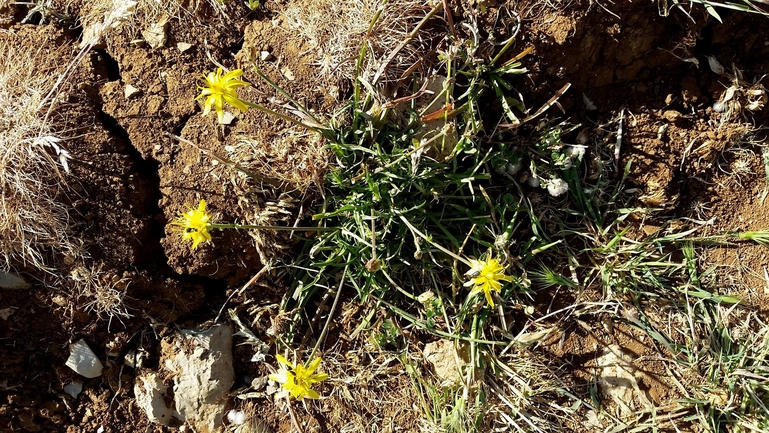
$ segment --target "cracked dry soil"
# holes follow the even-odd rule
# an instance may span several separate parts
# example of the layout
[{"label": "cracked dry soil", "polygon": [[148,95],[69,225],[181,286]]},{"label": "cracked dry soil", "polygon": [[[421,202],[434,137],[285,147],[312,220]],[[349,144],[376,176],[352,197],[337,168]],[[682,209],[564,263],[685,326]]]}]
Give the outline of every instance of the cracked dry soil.
[{"label": "cracked dry soil", "polygon": [[[322,112],[334,106],[328,83],[318,78],[310,45],[280,26],[279,4],[269,4],[265,14],[235,16],[229,25],[189,26],[171,20],[166,47],[154,49],[126,34],[116,34],[107,45],[92,52],[77,70],[57,115],[67,127],[66,147],[73,155],[70,190],[61,192],[61,199],[71,205],[73,221],[92,260],[90,264],[116,280],[131,281],[124,288],[130,318],[108,321],[83,311],[84,301],[63,286],[38,286],[24,292],[0,291],[0,304],[14,307],[14,313],[0,327],[0,431],[92,432],[103,426],[105,432],[176,431],[150,424],[132,401],[133,374],[120,363],[128,348],[157,352],[158,341],[175,326],[196,325],[213,318],[229,293],[257,272],[262,265],[252,239],[246,233],[230,231],[193,253],[165,227],[178,213],[204,197],[222,220],[247,220],[247,207],[236,199],[244,187],[199,150],[176,142],[167,134],[175,134],[222,155],[244,135],[267,143],[290,126],[254,111],[243,114],[222,132],[212,116],[203,118],[195,98],[201,73],[213,69],[205,50],[227,66],[248,69],[253,52],[269,46],[278,61],[254,61],[299,101]],[[769,216],[764,205],[755,199],[763,167],[757,156],[749,161],[752,172],[744,181],[749,187],[738,189],[707,165],[716,161],[704,151],[695,162],[685,156],[691,141],[707,133],[713,144],[726,141],[738,124],[716,131],[711,106],[729,83],[710,72],[702,59],[698,68],[677,58],[715,56],[726,66],[733,63],[749,78],[769,73],[769,41],[759,17],[723,12],[724,25],[699,14],[695,25],[681,14],[660,18],[657,6],[619,1],[622,20],[583,1],[566,11],[528,11],[519,46],[535,45],[534,54],[525,60],[531,72],[520,89],[530,106],[540,106],[567,82],[573,87],[559,102],[573,121],[597,130],[624,109],[629,115],[622,158],[637,161],[630,178],[645,194],[660,198],[658,205],[680,213],[704,198],[719,221],[713,230],[766,228]],[[64,394],[61,387],[77,378],[64,365],[68,343],[84,336],[98,354],[115,353],[102,378],[85,381],[84,393],[76,400]],[[32,47],[76,41],[78,31],[50,25],[18,24],[24,13],[14,6],[14,19],[1,35]],[[257,286],[232,301],[234,305],[271,305],[282,299],[285,289],[279,283]],[[581,333],[576,331],[554,357],[583,359],[583,368],[592,358]],[[766,253],[757,249],[740,258],[732,250],[714,254],[716,260],[766,263]],[[244,90],[243,97],[265,104],[272,95],[263,85]],[[269,407],[261,414],[278,432],[289,429],[287,415],[270,414]],[[236,362],[236,382],[262,374],[244,360]],[[657,405],[677,396],[664,390],[651,390]],[[458,21],[466,11],[464,2],[451,2]],[[398,419],[404,429],[416,428],[416,419]],[[491,7],[481,24],[490,26],[495,9]],[[75,17],[86,0],[69,5]],[[124,90],[129,84],[139,91],[127,98]],[[176,47],[179,42],[193,44],[184,53]],[[666,137],[657,134],[662,124],[668,124]],[[598,109],[587,109],[584,97]],[[645,347],[632,347],[642,357]]]}]

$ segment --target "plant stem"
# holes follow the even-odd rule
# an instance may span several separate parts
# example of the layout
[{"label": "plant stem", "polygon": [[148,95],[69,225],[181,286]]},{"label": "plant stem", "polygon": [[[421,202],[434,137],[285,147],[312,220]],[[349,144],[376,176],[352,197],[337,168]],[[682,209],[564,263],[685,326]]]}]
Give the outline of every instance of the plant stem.
[{"label": "plant stem", "polygon": [[249,225],[233,223],[224,224],[210,223],[209,226],[210,229],[235,229],[237,230],[242,229],[251,230],[249,229],[264,230],[291,231],[304,231],[319,232],[336,230],[336,228],[324,227],[292,227],[280,226],[258,225]]},{"label": "plant stem", "polygon": [[304,123],[291,117],[275,111],[258,104],[248,101],[242,100],[248,107],[254,108],[267,114],[273,115],[290,122],[298,126],[300,126],[312,131],[320,133],[323,131],[320,128],[314,127]]},{"label": "plant stem", "polygon": [[439,2],[417,25],[401,44],[394,50],[391,53],[381,65],[374,77],[372,81],[372,85],[376,84],[378,80],[385,70],[402,49],[406,47],[416,36],[421,29],[433,16],[443,8],[443,3]]}]

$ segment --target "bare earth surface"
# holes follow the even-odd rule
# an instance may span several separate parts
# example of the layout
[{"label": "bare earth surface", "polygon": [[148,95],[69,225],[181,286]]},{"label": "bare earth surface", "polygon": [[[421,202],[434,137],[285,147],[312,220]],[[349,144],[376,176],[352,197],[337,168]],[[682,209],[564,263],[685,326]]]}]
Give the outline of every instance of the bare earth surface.
[{"label": "bare earth surface", "polygon": [[[169,19],[166,46],[152,48],[131,30],[117,33],[85,58],[61,97],[66,101],[56,113],[68,126],[72,191],[62,191],[60,199],[69,205],[92,261],[87,265],[125,294],[126,317],[107,319],[87,310],[87,301],[63,285],[49,285],[47,275],[32,275],[36,283],[26,290],[0,290],[0,307],[12,309],[0,322],[0,431],[59,432],[167,432],[183,430],[150,423],[134,402],[133,388],[137,372],[124,365],[127,351],[148,353],[145,369],[161,365],[160,341],[178,328],[195,327],[213,320],[226,300],[263,267],[255,242],[280,252],[290,249],[294,241],[283,233],[255,240],[245,231],[230,231],[192,252],[166,224],[203,197],[221,220],[259,224],[257,209],[275,209],[272,222],[292,220],[315,212],[273,192],[248,189],[246,181],[196,147],[176,140],[174,134],[214,153],[234,157],[243,150],[243,136],[259,142],[267,153],[253,165],[267,165],[290,181],[293,170],[318,171],[331,160],[317,138],[294,131],[292,125],[254,110],[239,114],[230,126],[219,127],[214,115],[204,117],[196,100],[202,72],[214,69],[208,54],[230,68],[258,67],[303,104],[323,113],[338,105],[338,84],[320,78],[314,47],[290,29],[281,15],[285,3],[268,1],[255,14],[233,0],[225,25],[213,11],[199,11],[197,25]],[[572,123],[581,123],[589,138],[613,147],[620,124],[623,129],[619,164],[633,160],[629,181],[639,204],[708,224],[705,233],[766,229],[769,224],[763,156],[735,142],[745,132],[741,122],[725,121],[712,107],[731,82],[710,70],[706,56],[715,56],[726,69],[737,68],[749,79],[769,73],[769,33],[761,17],[724,12],[722,25],[700,11],[695,24],[678,12],[662,18],[655,3],[618,1],[610,7],[620,18],[585,1],[560,11],[541,5],[516,6],[523,20],[517,47],[535,46],[523,63],[531,71],[520,90],[529,106],[540,106],[568,82],[572,88],[558,100]],[[420,431],[413,402],[399,400],[411,386],[406,375],[396,379],[386,370],[401,368],[383,355],[367,353],[362,342],[349,336],[355,328],[355,304],[350,299],[330,332],[335,336],[321,350],[327,359],[350,360],[380,368],[378,376],[357,379],[377,403],[346,400],[341,382],[328,398],[296,411],[307,432],[339,431],[359,417],[379,426],[379,431]],[[565,372],[577,391],[586,396],[604,355],[632,358],[635,379],[651,405],[669,407],[681,396],[649,336],[627,326],[578,321],[549,335],[536,350],[555,360],[567,360],[573,370]],[[768,252],[762,246],[711,249],[700,258],[765,313],[769,299],[764,271]],[[259,337],[269,343],[287,285],[277,274],[237,293],[228,303]],[[55,24],[20,24],[27,6],[5,4],[0,10],[0,37],[31,47],[75,42],[81,30]],[[65,366],[70,344],[82,337],[106,364],[102,377],[84,380]],[[291,431],[290,414],[267,397],[245,403],[273,432]],[[252,347],[235,345],[235,391],[271,372],[250,362]],[[557,293],[538,293],[536,309],[542,315],[570,302]],[[629,221],[638,239],[671,228],[657,220]],[[242,91],[245,98],[266,105],[281,96],[259,84]],[[480,25],[488,29],[499,15],[502,5],[487,8]],[[64,393],[64,385],[81,380],[84,389],[76,399]],[[465,2],[450,1],[457,24],[467,15]],[[76,18],[87,0],[70,2],[69,13]],[[745,114],[756,125],[763,125],[766,111]],[[319,192],[311,186],[296,185],[308,198]],[[139,90],[126,98],[127,85]],[[700,66],[681,60],[697,58]]]}]

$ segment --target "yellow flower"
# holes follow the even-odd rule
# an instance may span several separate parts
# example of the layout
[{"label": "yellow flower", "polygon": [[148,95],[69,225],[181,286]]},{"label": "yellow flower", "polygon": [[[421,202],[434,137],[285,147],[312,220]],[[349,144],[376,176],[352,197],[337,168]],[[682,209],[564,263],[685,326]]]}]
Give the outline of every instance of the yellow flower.
[{"label": "yellow flower", "polygon": [[207,75],[203,74],[207,87],[198,86],[202,93],[195,98],[198,100],[205,98],[203,115],[205,116],[211,111],[211,107],[214,106],[217,114],[219,123],[223,123],[224,115],[223,106],[225,102],[242,111],[248,111],[248,105],[242,100],[238,98],[237,93],[238,88],[250,85],[250,83],[238,79],[244,72],[240,69],[235,69],[223,75],[223,68],[217,68],[216,72],[209,72]]},{"label": "yellow flower", "polygon": [[495,306],[491,295],[491,291],[501,292],[502,283],[500,281],[510,282],[514,280],[512,276],[504,275],[505,268],[500,264],[498,260],[491,257],[485,260],[478,260],[470,259],[471,269],[465,274],[471,278],[463,285],[466,287],[473,286],[470,294],[472,295],[476,293],[483,292],[487,301],[491,307]]},{"label": "yellow flower", "polygon": [[269,375],[269,379],[281,384],[284,393],[286,393],[298,400],[305,398],[315,399],[319,398],[319,394],[311,388],[313,384],[321,382],[328,379],[328,375],[324,373],[318,374],[313,374],[322,360],[320,357],[316,359],[306,367],[303,365],[298,365],[290,363],[281,354],[276,355],[278,362],[284,365],[278,373]]},{"label": "yellow flower", "polygon": [[210,216],[206,211],[206,202],[202,198],[197,209],[190,209],[185,213],[179,213],[179,218],[170,224],[177,226],[182,227],[182,234],[183,240],[192,240],[192,249],[195,250],[200,243],[212,240],[209,232],[210,224]]}]

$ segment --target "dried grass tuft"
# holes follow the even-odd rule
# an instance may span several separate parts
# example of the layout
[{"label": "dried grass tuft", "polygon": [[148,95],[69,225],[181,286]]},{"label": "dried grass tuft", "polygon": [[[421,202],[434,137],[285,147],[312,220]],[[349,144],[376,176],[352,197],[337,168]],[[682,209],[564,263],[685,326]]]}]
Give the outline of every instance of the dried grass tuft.
[{"label": "dried grass tuft", "polygon": [[[216,0],[190,0],[180,1],[172,0],[168,1],[148,0],[99,0],[92,2],[87,2],[81,14],[80,21],[84,30],[84,43],[88,43],[85,38],[91,32],[107,33],[105,23],[113,22],[115,18],[123,17],[122,21],[125,21],[124,31],[131,37],[137,37],[142,30],[148,29],[151,25],[163,21],[174,20],[189,24],[202,25],[201,17],[212,15],[222,18],[227,18],[227,3]],[[105,38],[109,39],[110,35],[106,33]],[[132,10],[128,13],[128,9]]]},{"label": "dried grass tuft", "polygon": [[364,347],[360,347],[344,351],[332,349],[323,356],[323,370],[332,378],[329,386],[321,390],[321,394],[325,392],[327,404],[337,408],[329,414],[329,422],[341,426],[340,431],[397,431],[399,427],[405,431],[414,431],[419,417],[419,412],[416,406],[417,398],[415,390],[408,375],[395,354],[383,352],[373,351]]},{"label": "dried grass tuft", "polygon": [[74,285],[76,294],[84,298],[85,302],[83,308],[86,312],[95,313],[99,318],[112,320],[114,318],[122,319],[131,317],[124,303],[126,289],[130,281],[104,271],[104,263],[89,267],[77,266],[70,272],[70,278]]},{"label": "dried grass tuft", "polygon": [[[322,75],[336,81],[343,79],[354,79],[356,62],[363,44],[367,43],[368,49],[362,69],[362,77],[372,77],[381,64],[407,37],[414,27],[426,14],[425,2],[421,0],[393,0],[385,3],[383,12],[373,27],[370,38],[365,40],[372,19],[383,4],[380,0],[356,0],[350,1],[316,0],[311,2],[292,2],[283,13],[289,28],[305,38],[316,52]],[[388,67],[385,76],[390,80],[398,78],[421,57],[419,53],[424,53],[429,41],[416,40],[409,44]]]},{"label": "dried grass tuft", "polygon": [[278,133],[274,136],[257,139],[244,136],[240,138],[236,145],[227,147],[230,159],[245,167],[263,176],[280,181],[286,185],[285,190],[295,189],[302,194],[320,191],[324,183],[324,179],[330,163],[330,153],[324,145],[322,137],[318,134],[291,128]]},{"label": "dried grass tuft", "polygon": [[[232,181],[238,193],[238,206],[246,224],[271,226],[275,225],[282,226],[292,225],[306,215],[301,215],[303,199],[313,196],[321,191],[330,161],[329,151],[324,147],[321,135],[293,129],[287,129],[273,136],[266,136],[259,138],[241,137],[235,145],[226,146],[228,157],[242,167],[261,176],[278,181],[283,184],[282,192],[272,189],[262,190],[254,187],[251,180],[241,173],[236,173]],[[293,243],[295,238],[291,232],[268,230],[250,230],[249,235],[253,238],[262,263],[268,264],[284,254]]]},{"label": "dried grass tuft", "polygon": [[67,187],[56,154],[61,154],[55,126],[46,115],[46,108],[40,105],[55,84],[49,78],[61,73],[65,66],[59,60],[66,56],[64,47],[59,48],[59,55],[45,51],[54,50],[52,41],[42,42],[37,50],[31,50],[14,34],[4,34],[0,39],[0,51],[5,57],[0,64],[0,152],[0,269],[7,269],[17,266],[53,271],[49,257],[73,257],[79,255],[77,244],[70,235],[70,223],[67,208],[55,199]]}]

